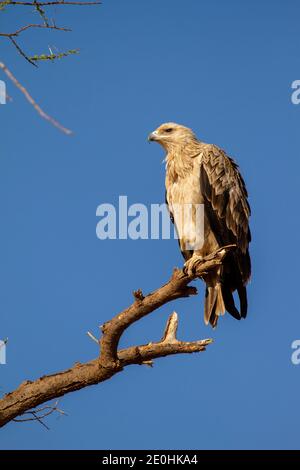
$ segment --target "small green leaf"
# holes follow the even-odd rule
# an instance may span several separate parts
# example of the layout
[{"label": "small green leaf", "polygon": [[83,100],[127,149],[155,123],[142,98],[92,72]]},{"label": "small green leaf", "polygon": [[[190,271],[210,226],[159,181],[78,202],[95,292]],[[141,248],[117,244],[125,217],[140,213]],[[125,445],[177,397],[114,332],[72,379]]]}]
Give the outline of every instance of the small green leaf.
[{"label": "small green leaf", "polygon": [[31,57],[30,56],[30,60],[35,61],[41,61],[61,59],[61,58],[66,57],[73,54],[78,54],[80,50],[76,49],[71,49],[73,50],[68,50],[68,51],[55,54],[51,53],[52,54],[47,54],[35,55]]}]

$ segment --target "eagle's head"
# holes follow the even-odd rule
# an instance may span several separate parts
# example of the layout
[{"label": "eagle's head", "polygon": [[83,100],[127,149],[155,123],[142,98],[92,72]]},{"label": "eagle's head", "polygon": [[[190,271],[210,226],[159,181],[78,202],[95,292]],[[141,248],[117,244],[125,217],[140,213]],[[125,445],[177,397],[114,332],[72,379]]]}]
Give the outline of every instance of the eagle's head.
[{"label": "eagle's head", "polygon": [[169,151],[177,147],[183,147],[192,141],[198,140],[192,130],[182,125],[177,124],[172,122],[168,122],[161,125],[148,136],[148,141],[155,141],[159,143],[168,151]]}]

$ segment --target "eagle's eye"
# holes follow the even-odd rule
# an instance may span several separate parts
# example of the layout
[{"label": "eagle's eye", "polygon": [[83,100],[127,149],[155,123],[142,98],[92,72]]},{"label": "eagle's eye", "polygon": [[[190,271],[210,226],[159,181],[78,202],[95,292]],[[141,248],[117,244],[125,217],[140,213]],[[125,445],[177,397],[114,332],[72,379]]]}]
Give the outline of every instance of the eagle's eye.
[{"label": "eagle's eye", "polygon": [[168,128],[164,130],[164,132],[169,133],[171,133],[173,130],[173,128]]}]

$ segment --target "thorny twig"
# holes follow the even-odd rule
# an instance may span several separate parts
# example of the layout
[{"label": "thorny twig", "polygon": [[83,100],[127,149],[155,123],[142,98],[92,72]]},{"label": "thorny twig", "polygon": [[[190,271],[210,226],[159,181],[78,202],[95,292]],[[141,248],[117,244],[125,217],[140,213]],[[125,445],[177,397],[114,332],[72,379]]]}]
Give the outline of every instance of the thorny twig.
[{"label": "thorny twig", "polygon": [[[20,55],[29,63],[35,67],[37,67],[37,61],[49,61],[53,62],[55,59],[59,59],[77,53],[79,49],[72,49],[66,52],[59,52],[54,55],[49,47],[51,54],[45,54],[29,56],[16,40],[21,33],[29,29],[44,29],[68,32],[72,30],[68,28],[56,26],[54,19],[49,20],[43,7],[74,5],[77,6],[84,6],[97,5],[101,4],[101,1],[66,1],[62,0],[48,1],[41,1],[37,0],[29,1],[24,1],[2,0],[0,3],[0,10],[12,5],[19,6],[29,6],[34,7],[34,11],[38,13],[43,23],[39,24],[31,23],[23,26],[11,33],[0,32],[0,37],[7,38],[12,44]],[[10,71],[4,63],[0,62],[0,67],[10,79],[21,91],[29,102],[41,116],[57,128],[69,136],[73,131],[64,127],[57,121],[42,110],[42,109],[31,96]]]},{"label": "thorny twig", "polygon": [[38,66],[27,56],[27,55],[18,44],[14,38],[13,37],[9,37],[10,40],[17,50],[20,55],[24,57],[26,61],[27,61],[32,65],[36,67]]},{"label": "thorny twig", "polygon": [[67,32],[70,32],[71,30],[72,29],[61,27],[59,27],[55,25],[35,24],[29,24],[27,25],[22,27],[12,33],[0,33],[0,36],[7,37],[16,37],[21,33],[31,28],[37,28],[55,30]]},{"label": "thorny twig", "polygon": [[43,425],[47,430],[51,429],[43,422],[43,419],[55,412],[57,412],[62,415],[68,415],[64,411],[59,408],[58,407],[59,400],[58,400],[53,404],[55,405],[48,405],[43,407],[28,411],[24,412],[22,416],[29,415],[33,416],[34,417],[22,418],[14,418],[13,421],[18,422],[38,421],[41,425]]},{"label": "thorny twig", "polygon": [[2,6],[2,4],[6,6],[12,5],[25,6],[40,6],[40,7],[56,5],[76,5],[80,6],[91,5],[96,5],[101,4],[101,1],[89,1],[85,2],[69,1],[60,1],[38,2],[33,2],[13,1],[7,0],[9,1],[4,1],[0,2],[0,6]]}]

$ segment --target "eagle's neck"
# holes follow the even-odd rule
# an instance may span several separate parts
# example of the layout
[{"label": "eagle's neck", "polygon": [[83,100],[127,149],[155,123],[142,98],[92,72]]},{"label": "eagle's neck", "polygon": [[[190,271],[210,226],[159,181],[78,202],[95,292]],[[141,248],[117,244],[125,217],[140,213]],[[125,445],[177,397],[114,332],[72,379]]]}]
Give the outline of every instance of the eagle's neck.
[{"label": "eagle's neck", "polygon": [[183,178],[188,175],[191,171],[193,167],[194,163],[194,157],[198,155],[201,151],[200,147],[201,145],[199,141],[193,141],[189,143],[182,146],[177,146],[169,149],[166,156],[166,167],[167,177],[174,181],[175,181],[179,178]]}]

